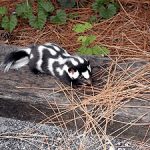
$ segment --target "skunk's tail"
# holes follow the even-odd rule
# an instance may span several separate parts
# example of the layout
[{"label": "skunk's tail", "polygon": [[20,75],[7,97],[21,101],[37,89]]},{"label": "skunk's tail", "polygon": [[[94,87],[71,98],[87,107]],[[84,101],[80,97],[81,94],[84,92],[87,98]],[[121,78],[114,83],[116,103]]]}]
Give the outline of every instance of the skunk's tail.
[{"label": "skunk's tail", "polygon": [[27,49],[22,49],[18,51],[11,52],[10,54],[6,55],[6,56],[2,64],[2,65],[4,68],[4,72],[10,71],[8,70],[11,69],[17,69],[22,67],[28,64],[29,62],[31,50],[30,48],[25,48]]}]

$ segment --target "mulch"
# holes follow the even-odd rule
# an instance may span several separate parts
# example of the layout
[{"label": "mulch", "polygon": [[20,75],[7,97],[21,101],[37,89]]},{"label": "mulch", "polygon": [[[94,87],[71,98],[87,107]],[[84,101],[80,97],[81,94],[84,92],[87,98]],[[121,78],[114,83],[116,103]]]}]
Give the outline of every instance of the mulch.
[{"label": "mulch", "polygon": [[[144,58],[149,59],[150,55],[150,27],[149,29],[150,23],[150,1],[146,0],[118,0],[120,5],[120,9],[117,15],[107,20],[100,20],[100,22],[94,24],[92,29],[81,35],[97,35],[97,40],[92,44],[98,44],[107,47],[111,52],[109,56],[112,57],[140,57]],[[47,42],[53,42],[59,44],[63,47],[67,49],[71,53],[77,52],[80,45],[77,41],[77,37],[82,34],[77,34],[72,30],[74,25],[78,23],[82,23],[88,20],[91,16],[95,14],[91,8],[91,1],[86,7],[82,8],[74,8],[65,10],[68,13],[78,13],[80,17],[74,20],[69,19],[65,25],[57,25],[53,24],[48,21],[43,29],[41,30],[34,29],[29,26],[27,20],[20,19],[17,27],[12,33],[9,39],[5,41],[6,44],[10,44],[22,46],[27,46],[33,44],[41,44]],[[22,0],[18,0],[10,3],[11,2],[7,0],[3,0],[0,2],[2,6],[9,6],[9,10],[14,11],[15,5]]]}]

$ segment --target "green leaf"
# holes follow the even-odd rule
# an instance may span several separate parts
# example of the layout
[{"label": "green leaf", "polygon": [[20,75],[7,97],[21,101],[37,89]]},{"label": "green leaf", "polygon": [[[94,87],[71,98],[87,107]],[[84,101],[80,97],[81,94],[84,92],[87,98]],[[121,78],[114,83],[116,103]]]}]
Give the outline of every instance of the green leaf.
[{"label": "green leaf", "polygon": [[91,54],[88,54],[87,49],[87,47],[81,46],[78,50],[79,53],[83,55],[89,55]]},{"label": "green leaf", "polygon": [[102,18],[106,19],[110,18],[116,14],[119,9],[119,4],[115,2],[113,1],[115,0],[97,0],[93,3],[92,7],[94,11],[99,13],[99,14]]},{"label": "green leaf", "polygon": [[99,14],[105,19],[111,18],[112,17],[117,13],[117,9],[114,4],[109,4],[107,8],[103,6],[101,6],[101,8],[99,10]]},{"label": "green leaf", "polygon": [[62,8],[73,8],[75,6],[76,2],[76,0],[57,0],[60,4]]},{"label": "green leaf", "polygon": [[26,18],[30,18],[31,17],[33,13],[32,12],[32,8],[30,4],[26,2],[19,4],[16,6],[16,11],[17,15],[22,17],[26,19]]},{"label": "green leaf", "polygon": [[38,0],[38,2],[39,6],[43,8],[45,10],[43,11],[49,12],[50,12],[50,13],[54,11],[54,7],[50,1]]},{"label": "green leaf", "polygon": [[92,48],[81,46],[78,50],[79,53],[83,55],[93,55],[93,51]]},{"label": "green leaf", "polygon": [[31,26],[31,27],[39,29],[42,29],[44,26],[46,22],[47,17],[47,13],[46,15],[44,11],[40,9],[39,11],[38,9],[38,13],[37,16],[32,15],[29,19],[29,23]]},{"label": "green leaf", "polygon": [[92,47],[91,51],[92,49],[92,54],[95,55],[108,55],[109,54],[109,50],[105,47],[102,47],[98,45],[96,45],[93,47]]},{"label": "green leaf", "polygon": [[6,16],[5,15],[2,19],[1,25],[4,29],[9,31],[10,32],[14,31],[13,30],[17,25],[17,19],[16,15],[11,15],[10,17]]},{"label": "green leaf", "polygon": [[78,33],[82,33],[92,28],[93,27],[90,23],[86,22],[83,24],[78,24],[74,25],[73,30],[74,31]]},{"label": "green leaf", "polygon": [[62,25],[60,24],[65,24],[67,20],[67,16],[64,10],[57,10],[57,11],[55,16],[51,16],[50,19],[51,23],[59,24]]},{"label": "green leaf", "polygon": [[105,47],[102,47],[98,45],[93,46],[95,47],[91,47],[81,46],[78,50],[79,53],[85,55],[103,55],[101,56],[108,55],[109,54],[109,50]]},{"label": "green leaf", "polygon": [[99,12],[99,9],[100,7],[105,5],[106,1],[107,0],[96,0],[92,5],[92,7],[95,12]]},{"label": "green leaf", "polygon": [[2,15],[2,16],[6,14],[7,12],[7,8],[2,6],[1,8],[0,6],[0,15]]},{"label": "green leaf", "polygon": [[92,35],[88,36],[79,36],[77,41],[81,41],[82,42],[82,46],[88,46],[92,43],[93,43],[94,40],[96,40],[96,36]]}]

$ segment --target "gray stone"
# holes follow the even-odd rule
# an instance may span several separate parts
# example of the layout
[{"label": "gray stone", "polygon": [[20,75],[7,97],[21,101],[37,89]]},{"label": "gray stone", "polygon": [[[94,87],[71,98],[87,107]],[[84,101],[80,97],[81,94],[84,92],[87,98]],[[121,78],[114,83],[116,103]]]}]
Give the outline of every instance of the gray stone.
[{"label": "gray stone", "polygon": [[[12,69],[9,73],[4,73],[1,69],[0,74],[0,116],[15,119],[33,122],[38,123],[42,121],[42,123],[49,122],[51,121],[53,125],[60,125],[59,122],[65,122],[65,125],[63,127],[73,130],[83,127],[85,122],[84,112],[79,108],[74,111],[69,111],[70,104],[75,102],[80,104],[80,99],[82,99],[86,93],[88,97],[92,94],[92,90],[87,90],[85,94],[85,88],[76,89],[72,90],[69,86],[64,86],[60,87],[57,83],[62,84],[54,78],[50,76],[44,75],[36,76],[31,73],[27,67],[23,67],[23,68],[17,71]],[[124,133],[120,135],[127,137],[134,137],[135,139],[142,140],[146,136],[145,140],[150,139],[150,132],[149,128],[150,122],[150,108],[149,93],[145,94],[146,99],[134,99],[134,98],[130,100],[126,99],[121,101],[130,101],[127,103],[123,107],[114,112],[114,118],[116,121],[111,122],[108,126],[108,133],[110,134],[114,132],[114,136],[119,134],[122,132]],[[93,77],[93,83],[98,89],[102,89],[106,82],[108,77],[108,71],[112,71],[115,69],[118,71],[118,74],[128,68],[132,69],[125,73],[124,74],[127,80],[134,76],[144,68],[149,62],[145,60],[136,59],[126,60],[121,61],[117,63],[116,68],[112,67],[112,70],[107,69],[112,63],[116,64],[116,61],[105,57],[101,58],[93,56],[89,56],[90,61],[93,69],[93,73],[99,72],[101,77],[101,78]],[[14,50],[18,48],[14,46],[0,45],[0,61],[2,61],[5,55]],[[130,123],[137,119],[144,114],[137,123],[140,125],[134,125],[130,126]],[[76,94],[72,100],[71,91]],[[57,113],[59,117],[52,118],[52,116],[56,116]],[[149,78],[149,74],[147,74],[147,82]],[[79,119],[74,121],[74,117]],[[127,130],[123,132],[125,129],[129,129]],[[123,128],[124,125],[126,128]],[[65,96],[64,90],[66,94]],[[135,106],[137,107],[130,107]]]},{"label": "gray stone", "polygon": [[28,150],[26,149],[33,150],[39,149],[46,150],[60,150],[58,149],[64,150],[69,149],[74,150],[78,150],[79,148],[87,150],[102,150],[104,149],[104,145],[106,145],[107,150],[110,150],[112,144],[115,149],[116,150],[146,150],[146,147],[141,147],[141,148],[137,145],[138,144],[130,141],[132,140],[127,140],[119,138],[115,138],[108,136],[108,140],[101,137],[101,139],[100,139],[95,135],[91,133],[87,134],[84,134],[84,132],[75,133],[70,130],[65,130],[61,128],[55,126],[51,126],[40,124],[33,123],[11,119],[4,118],[0,117],[0,150]]}]

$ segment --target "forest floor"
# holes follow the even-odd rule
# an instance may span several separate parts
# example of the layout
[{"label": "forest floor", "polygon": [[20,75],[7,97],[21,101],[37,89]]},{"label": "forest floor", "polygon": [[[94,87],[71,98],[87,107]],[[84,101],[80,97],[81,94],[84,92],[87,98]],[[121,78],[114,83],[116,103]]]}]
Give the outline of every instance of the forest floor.
[{"label": "forest floor", "polygon": [[[114,56],[119,57],[123,56],[124,57],[143,57],[149,59],[150,55],[150,26],[150,1],[142,0],[127,0],[129,1],[121,0],[117,0],[120,4],[120,11],[115,16],[110,19],[106,20],[100,20],[100,22],[93,24],[93,28],[85,33],[83,34],[90,35],[96,35],[97,39],[93,44],[98,44],[107,47],[110,51],[110,57]],[[82,23],[88,20],[94,13],[92,9],[91,10],[92,1],[90,1],[82,8],[74,8],[65,10],[68,13],[78,13],[79,17],[73,20],[69,19],[66,24],[62,25],[55,25],[47,21],[45,27],[41,30],[34,29],[28,25],[28,22],[24,20],[19,20],[18,26],[12,33],[11,37],[5,41],[1,38],[1,43],[5,42],[7,44],[11,44],[21,46],[27,46],[33,44],[42,44],[46,42],[53,42],[59,44],[70,52],[72,53],[76,52],[80,45],[77,41],[78,34],[72,30],[74,25],[78,23]],[[0,5],[9,7],[9,8],[13,13],[16,4],[20,2],[20,0],[14,1],[13,3],[7,0],[2,0]]]}]

